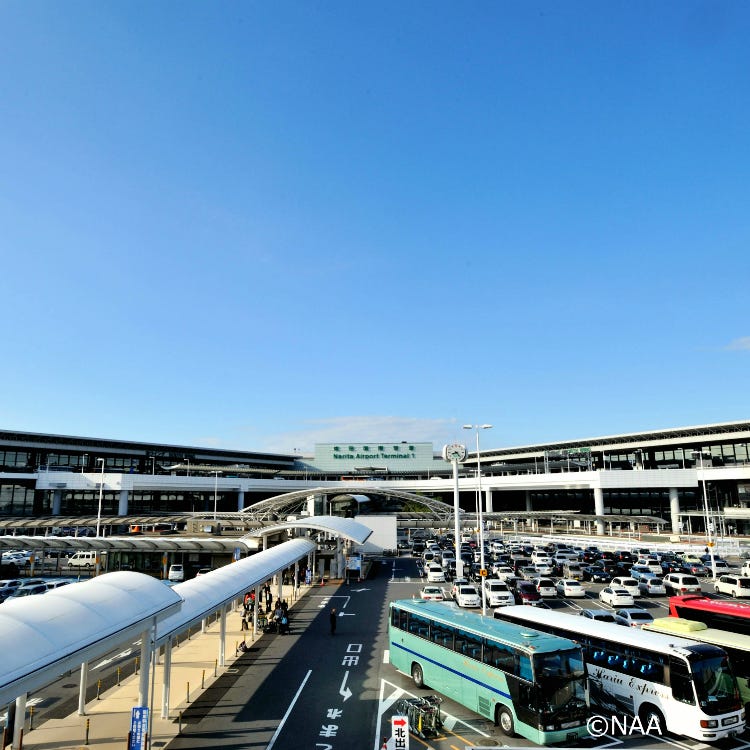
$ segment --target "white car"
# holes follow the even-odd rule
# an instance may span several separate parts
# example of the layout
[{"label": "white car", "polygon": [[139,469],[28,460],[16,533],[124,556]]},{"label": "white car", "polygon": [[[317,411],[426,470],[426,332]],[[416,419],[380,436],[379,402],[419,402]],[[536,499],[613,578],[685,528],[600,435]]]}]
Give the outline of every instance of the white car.
[{"label": "white car", "polygon": [[649,577],[640,579],[638,583],[640,593],[644,596],[662,596],[666,595],[666,589],[662,580],[660,577]]},{"label": "white car", "polygon": [[492,569],[495,575],[498,579],[506,582],[506,583],[510,580],[515,580],[517,577],[513,569],[509,566],[500,564],[495,564]]},{"label": "white car", "polygon": [[420,598],[423,600],[438,601],[442,601],[445,599],[442,587],[427,585],[420,590]]},{"label": "white car", "polygon": [[555,597],[557,594],[557,590],[554,581],[548,578],[538,578],[531,581],[536,587],[541,597]]},{"label": "white car", "polygon": [[459,588],[462,586],[466,586],[471,585],[467,578],[460,577],[454,579],[450,592],[451,598],[455,599]]},{"label": "white car", "polygon": [[549,576],[553,575],[554,571],[554,567],[550,564],[542,562],[538,562],[533,565],[540,577],[541,576]]},{"label": "white car", "polygon": [[488,606],[496,608],[515,604],[514,596],[505,582],[494,579],[485,579],[483,589],[486,601]]},{"label": "white car", "polygon": [[427,582],[432,583],[445,582],[445,574],[441,566],[436,564],[431,564],[427,569],[426,574]]},{"label": "white car", "polygon": [[617,577],[614,577],[611,582],[611,587],[624,589],[634,598],[640,596],[640,590],[638,586],[638,582],[635,578],[628,576],[621,576]]},{"label": "white car", "polygon": [[714,583],[715,592],[727,594],[735,598],[745,598],[750,597],[750,577],[746,577],[735,575],[723,575]]},{"label": "white car", "polygon": [[558,595],[568,598],[583,598],[586,596],[586,592],[580,581],[572,579],[562,579],[557,582],[555,587]]},{"label": "white car", "polygon": [[663,571],[660,564],[658,560],[648,557],[644,557],[637,560],[635,564],[639,566],[644,566],[651,572],[657,575],[661,575]]},{"label": "white car", "polygon": [[600,591],[599,596],[600,601],[607,604],[612,607],[633,607],[635,603],[633,596],[624,588],[613,586],[607,586]]},{"label": "white car", "polygon": [[481,601],[476,589],[473,585],[464,585],[459,586],[454,596],[456,603],[459,607],[466,607],[477,608],[481,606]]}]

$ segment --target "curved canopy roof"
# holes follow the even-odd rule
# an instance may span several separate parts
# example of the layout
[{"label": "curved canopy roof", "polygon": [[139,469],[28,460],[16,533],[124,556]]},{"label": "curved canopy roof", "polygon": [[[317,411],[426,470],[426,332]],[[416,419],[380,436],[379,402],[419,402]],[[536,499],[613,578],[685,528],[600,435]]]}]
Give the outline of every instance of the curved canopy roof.
[{"label": "curved canopy roof", "polygon": [[312,541],[304,539],[295,539],[258,553],[234,563],[222,567],[203,575],[175,585],[172,589],[184,599],[181,609],[168,617],[157,625],[157,645],[161,645],[171,636],[198,622],[221,607],[238,598],[245,592],[264,582],[277,573],[285,569],[314,550],[316,546]]},{"label": "curved canopy roof", "polygon": [[362,483],[351,486],[337,482],[336,486],[314,488],[286,493],[254,504],[243,509],[240,513],[260,522],[276,521],[280,518],[306,509],[308,498],[312,495],[348,495],[361,498],[367,495],[384,495],[407,502],[420,503],[428,509],[422,516],[447,523],[453,516],[453,506],[443,502],[417,493],[386,487],[378,487],[378,482],[367,482],[367,492],[363,493]]},{"label": "curved canopy roof", "polygon": [[335,516],[312,516],[271,526],[264,527],[248,535],[259,537],[276,534],[282,531],[294,528],[303,529],[313,529],[326,532],[349,539],[358,544],[363,544],[373,532],[370,528],[352,519]]},{"label": "curved canopy roof", "polygon": [[68,670],[77,668],[82,662],[100,657],[109,652],[117,643],[137,637],[157,619],[179,610],[182,599],[176,591],[153,577],[135,572],[112,572],[90,580],[49,591],[43,595],[7,600],[0,609],[0,642],[3,646],[2,671],[0,678],[0,706],[9,703],[20,694],[40,689]]}]

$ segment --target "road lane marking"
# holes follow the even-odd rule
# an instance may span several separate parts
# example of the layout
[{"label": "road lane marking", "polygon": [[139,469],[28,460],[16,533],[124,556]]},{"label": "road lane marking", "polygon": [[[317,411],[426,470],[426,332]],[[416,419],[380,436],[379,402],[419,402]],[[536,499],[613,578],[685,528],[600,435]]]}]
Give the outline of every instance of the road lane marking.
[{"label": "road lane marking", "polygon": [[309,670],[306,675],[297,691],[271,740],[266,749],[267,750],[272,750],[273,747],[298,699],[305,685],[312,673],[312,670]]}]

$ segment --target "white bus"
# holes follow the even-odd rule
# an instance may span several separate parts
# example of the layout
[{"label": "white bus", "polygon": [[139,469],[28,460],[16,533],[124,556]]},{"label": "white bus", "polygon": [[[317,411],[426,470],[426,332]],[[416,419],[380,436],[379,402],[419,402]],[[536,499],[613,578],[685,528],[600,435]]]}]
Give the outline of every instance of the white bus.
[{"label": "white bus", "polygon": [[496,609],[495,618],[576,640],[581,643],[588,671],[591,704],[614,715],[624,712],[639,719],[644,730],[667,731],[706,742],[712,742],[742,733],[745,729],[745,714],[736,679],[731,670],[726,652],[720,648],[673,636],[669,636],[567,614],[525,606],[514,606]]}]

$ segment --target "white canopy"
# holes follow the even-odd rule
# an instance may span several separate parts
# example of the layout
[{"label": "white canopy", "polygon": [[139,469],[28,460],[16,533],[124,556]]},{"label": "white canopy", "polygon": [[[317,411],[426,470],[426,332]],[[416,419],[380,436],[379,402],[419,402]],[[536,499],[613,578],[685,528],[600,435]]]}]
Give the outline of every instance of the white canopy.
[{"label": "white canopy", "polygon": [[49,591],[43,595],[6,600],[0,608],[0,643],[2,647],[2,671],[0,675],[0,705],[7,704],[21,694],[40,689],[68,670],[77,668],[82,662],[97,658],[109,652],[119,643],[139,636],[154,620],[179,610],[182,600],[177,592],[151,576],[134,572],[113,572],[89,580]]},{"label": "white canopy", "polygon": [[181,609],[157,624],[157,645],[161,645],[171,636],[198,622],[221,607],[238,598],[245,592],[266,581],[275,574],[287,568],[313,551],[316,546],[312,541],[305,539],[294,539],[286,542],[182,583],[176,584],[173,588],[184,600]]},{"label": "white canopy", "polygon": [[264,536],[278,533],[284,530],[295,528],[304,529],[313,529],[330,533],[337,536],[342,536],[358,544],[363,544],[373,532],[370,528],[350,518],[325,515],[323,516],[304,516],[297,519],[262,528],[248,534],[245,538],[255,536]]}]

